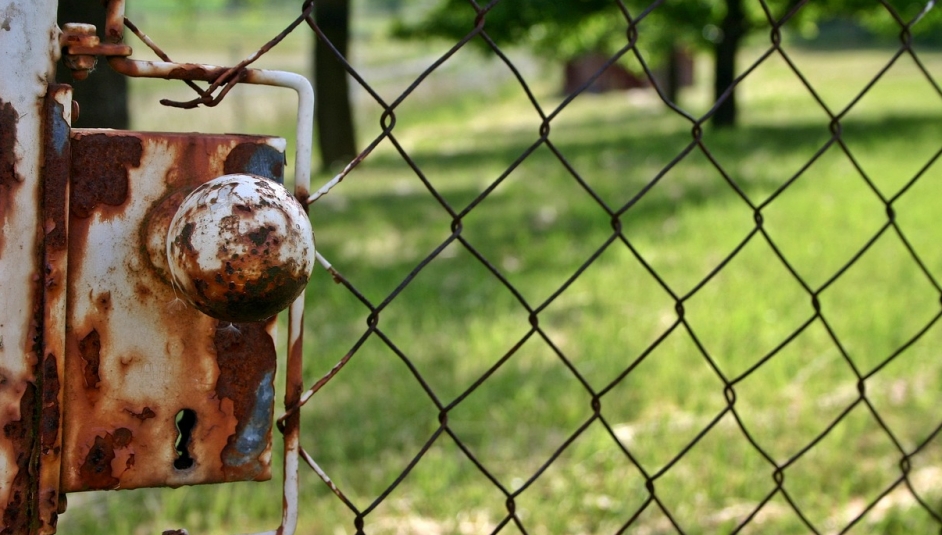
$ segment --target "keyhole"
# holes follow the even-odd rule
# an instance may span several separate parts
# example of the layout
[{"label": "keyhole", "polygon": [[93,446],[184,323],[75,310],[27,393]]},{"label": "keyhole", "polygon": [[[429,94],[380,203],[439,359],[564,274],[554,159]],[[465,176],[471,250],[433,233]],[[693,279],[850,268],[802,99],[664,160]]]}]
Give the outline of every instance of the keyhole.
[{"label": "keyhole", "polygon": [[175,446],[178,456],[173,463],[174,468],[180,470],[185,470],[191,468],[194,462],[188,450],[193,429],[196,423],[196,412],[190,409],[183,409],[177,413],[175,420],[178,431],[178,437]]}]

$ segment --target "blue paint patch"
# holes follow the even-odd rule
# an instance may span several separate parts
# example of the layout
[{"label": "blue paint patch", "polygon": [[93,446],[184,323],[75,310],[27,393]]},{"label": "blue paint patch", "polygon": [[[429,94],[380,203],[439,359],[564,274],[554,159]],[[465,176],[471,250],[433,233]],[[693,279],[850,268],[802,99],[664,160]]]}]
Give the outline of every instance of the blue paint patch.
[{"label": "blue paint patch", "polygon": [[270,433],[275,392],[273,382],[274,371],[268,371],[263,378],[256,392],[254,405],[249,418],[240,431],[234,443],[225,449],[224,463],[229,466],[239,466],[254,462],[261,455],[268,445],[268,438]]},{"label": "blue paint patch", "polygon": [[277,150],[268,145],[260,144],[255,152],[250,159],[246,167],[246,172],[267,178],[283,184],[284,180],[283,172],[285,160],[285,155]]},{"label": "blue paint patch", "polygon": [[268,144],[249,142],[239,144],[233,148],[227,157],[224,166],[225,174],[243,173],[250,174],[266,178],[282,184],[284,180],[284,169],[286,161],[284,153]]},{"label": "blue paint patch", "polygon": [[54,148],[58,156],[62,156],[69,140],[70,132],[70,128],[64,117],[64,107],[58,101],[54,106],[52,125],[52,139]]}]

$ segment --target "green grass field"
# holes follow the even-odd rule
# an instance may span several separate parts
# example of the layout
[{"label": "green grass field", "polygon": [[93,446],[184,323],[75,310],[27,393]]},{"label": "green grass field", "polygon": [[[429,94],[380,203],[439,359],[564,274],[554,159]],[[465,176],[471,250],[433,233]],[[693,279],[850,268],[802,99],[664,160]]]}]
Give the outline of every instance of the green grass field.
[{"label": "green grass field", "polygon": [[[831,278],[888,224],[884,199],[891,199],[896,223],[933,278],[942,278],[942,231],[937,204],[942,195],[942,168],[932,165],[911,188],[907,184],[942,148],[942,99],[905,55],[842,119],[842,142],[877,190],[871,189],[837,143],[824,152],[784,191],[778,192],[831,139],[827,116],[779,56],[773,56],[746,79],[739,93],[742,123],[735,131],[706,130],[702,144],[763,216],[763,229],[808,289],[784,266],[762,234],[754,234],[717,275],[702,283],[756,228],[753,210],[696,147],[620,218],[622,233],[638,256],[613,236],[611,218],[543,145],[463,218],[461,237],[503,274],[538,315],[541,333],[533,334],[526,309],[461,243],[452,242],[380,313],[379,329],[405,354],[444,406],[461,401],[448,412],[448,427],[510,493],[527,485],[514,501],[528,534],[615,533],[648,498],[644,476],[619,448],[613,434],[654,481],[657,496],[686,534],[733,531],[774,488],[773,467],[750,443],[729,411],[682,458],[668,464],[727,408],[722,375],[735,388],[735,412],[755,442],[785,470],[783,488],[819,532],[837,532],[900,478],[901,453],[859,396],[855,371],[865,378],[866,398],[907,454],[911,452],[909,482],[936,514],[942,516],[942,437],[925,442],[942,421],[940,292],[919,268],[894,227],[887,228],[840,278]],[[439,427],[439,411],[402,359],[373,334],[341,373],[303,409],[303,445],[357,507],[364,510],[399,476]],[[460,213],[539,137],[540,119],[522,92],[496,65],[470,50],[461,52],[398,110],[395,137],[450,206]],[[433,198],[387,140],[344,183],[311,208],[319,251],[374,304],[382,303],[410,272],[451,235],[452,217]],[[606,205],[619,210],[691,142],[691,125],[643,92],[580,96],[553,118],[550,141]],[[280,477],[269,483],[72,495],[61,533],[152,533],[183,526],[193,534],[242,533],[275,528],[280,520]],[[364,519],[370,534],[490,533],[507,514],[504,494],[477,470],[448,435],[440,436],[399,486]],[[169,82],[134,82],[135,128],[292,133],[294,98],[277,90],[245,88],[216,109],[187,112],[158,110],[155,98],[186,94]],[[309,385],[351,349],[366,329],[367,308],[318,270],[308,291],[305,375]],[[795,48],[789,54],[834,113],[841,111],[892,56],[889,50],[815,52]],[[391,77],[381,67],[397,57],[426,64],[447,46],[388,42],[369,20],[353,49],[354,64],[376,77],[379,92],[390,100],[409,82],[408,68]],[[174,13],[146,13],[149,32],[182,59],[225,63],[237,49],[223,20],[210,16],[193,23],[202,37],[186,41],[167,28]],[[939,527],[901,483],[855,526],[853,533],[926,533]],[[354,533],[353,516],[310,471],[303,471],[300,533]],[[743,533],[810,533],[780,492],[762,510]],[[554,69],[512,51],[525,64],[537,97],[548,112],[561,103]],[[266,60],[268,66],[304,72],[310,34],[302,29]],[[244,55],[289,19],[246,16],[238,38]],[[700,58],[696,85],[682,93],[681,106],[697,117],[709,107],[708,58]],[[532,483],[527,482],[592,414],[590,388],[598,393],[607,430],[597,419]],[[667,519],[652,503],[629,528],[629,533],[675,533]],[[359,137],[364,144],[379,134],[379,110],[358,94]],[[919,56],[936,80],[942,79],[942,53],[926,51]],[[523,339],[520,349],[471,393],[467,389]],[[469,69],[486,74],[488,84],[459,91]],[[550,298],[600,248],[601,255],[558,297]],[[794,458],[848,408],[850,412],[813,449]],[[546,336],[586,381],[581,383],[542,336]],[[758,44],[742,54],[746,66],[765,50]],[[886,360],[928,326],[926,332],[894,360]],[[809,290],[817,293],[823,319],[816,316]],[[639,255],[660,278],[660,284],[638,260]],[[674,308],[683,299],[683,324]],[[511,523],[500,533],[519,533]]]}]

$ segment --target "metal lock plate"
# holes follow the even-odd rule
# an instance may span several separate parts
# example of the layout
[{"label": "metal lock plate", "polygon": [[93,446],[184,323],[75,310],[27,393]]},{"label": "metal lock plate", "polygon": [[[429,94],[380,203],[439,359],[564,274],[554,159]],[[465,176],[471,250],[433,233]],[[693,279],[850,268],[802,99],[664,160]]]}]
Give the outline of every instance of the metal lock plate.
[{"label": "metal lock plate", "polygon": [[243,172],[283,181],[285,141],[280,138],[234,135],[171,134],[76,129],[72,131],[72,153],[68,251],[67,302],[61,491],[72,491],[163,486],[269,479],[275,370],[274,321],[228,324],[209,317],[184,304],[170,283],[165,253],[165,236],[171,219],[185,196],[197,186],[220,175]]}]

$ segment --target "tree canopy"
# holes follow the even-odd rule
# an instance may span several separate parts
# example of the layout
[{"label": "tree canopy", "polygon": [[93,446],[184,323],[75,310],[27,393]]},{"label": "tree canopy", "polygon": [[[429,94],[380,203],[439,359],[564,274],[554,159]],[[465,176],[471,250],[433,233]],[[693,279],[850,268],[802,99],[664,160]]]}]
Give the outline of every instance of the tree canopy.
[{"label": "tree canopy", "polygon": [[[626,33],[627,21],[613,0],[574,0],[562,2],[551,0],[518,0],[500,2],[486,13],[485,32],[500,45],[513,44],[526,44],[539,54],[550,58],[566,60],[588,52],[618,50],[628,43]],[[419,22],[410,24],[400,23],[396,34],[405,37],[432,37],[461,38],[474,28],[476,13],[467,0],[443,0]],[[709,14],[710,4],[697,0],[684,7],[684,13],[675,13],[676,9],[665,5],[652,12],[644,23],[646,39],[663,36],[670,22],[701,19]],[[632,2],[628,9],[638,9],[634,16],[642,11],[637,2]]]},{"label": "tree canopy", "polygon": [[[901,26],[879,0],[829,0],[803,3],[799,0],[768,0],[764,3],[750,0],[697,0],[678,2],[665,2],[651,9],[652,4],[644,0],[626,0],[624,4],[633,20],[637,21],[638,50],[649,64],[656,65],[665,62],[674,46],[712,50],[714,58],[714,89],[717,99],[726,91],[736,74],[735,58],[742,40],[748,33],[760,28],[769,28],[768,19],[781,20],[788,15],[787,29],[809,36],[816,31],[818,21],[836,17],[851,18],[869,30],[886,35],[899,35]],[[614,0],[517,0],[500,2],[486,13],[484,30],[500,45],[524,44],[532,48],[537,54],[560,60],[568,60],[589,52],[613,53],[629,44],[628,20]],[[477,14],[468,0],[441,0],[420,22],[409,24],[401,23],[396,31],[399,36],[461,38],[473,30]],[[912,35],[926,35],[942,27],[942,15],[932,5],[910,0],[885,0],[899,19],[906,22],[920,20],[912,28]],[[730,95],[714,116],[714,122],[721,126],[734,124],[736,119],[735,95]],[[479,38],[477,44],[487,46]]]}]

